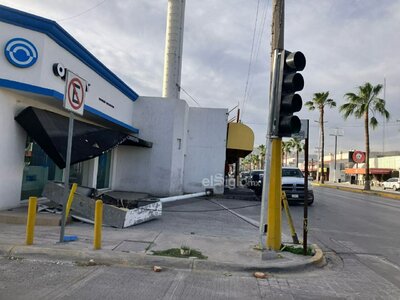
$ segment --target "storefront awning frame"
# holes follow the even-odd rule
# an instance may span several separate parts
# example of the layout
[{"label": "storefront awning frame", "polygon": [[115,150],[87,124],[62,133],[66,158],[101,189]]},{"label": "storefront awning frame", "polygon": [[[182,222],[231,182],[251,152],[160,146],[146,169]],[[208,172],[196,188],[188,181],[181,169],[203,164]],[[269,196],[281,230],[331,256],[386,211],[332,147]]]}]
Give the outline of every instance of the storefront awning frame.
[{"label": "storefront awning frame", "polygon": [[[43,150],[54,162],[61,169],[65,168],[66,164],[66,153],[68,133],[68,118],[62,115],[52,112],[34,107],[27,107],[16,116],[15,120],[24,128],[27,133]],[[71,164],[73,164],[91,159],[101,155],[121,144],[128,145],[151,148],[153,143],[141,139],[124,132],[102,127],[77,120],[75,119],[71,158]]]}]

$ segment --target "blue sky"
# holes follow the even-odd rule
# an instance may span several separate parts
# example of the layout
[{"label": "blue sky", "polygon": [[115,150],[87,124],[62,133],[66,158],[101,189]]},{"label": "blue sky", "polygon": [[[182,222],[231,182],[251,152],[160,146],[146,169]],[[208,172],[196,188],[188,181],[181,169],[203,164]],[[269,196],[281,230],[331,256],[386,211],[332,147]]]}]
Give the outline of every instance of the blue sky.
[{"label": "blue sky", "polygon": [[[314,93],[328,91],[338,105],[345,103],[343,96],[346,92],[355,92],[357,87],[368,81],[375,85],[386,80],[386,98],[391,117],[384,130],[382,124],[371,134],[371,151],[400,150],[400,122],[396,122],[400,117],[400,74],[399,69],[400,57],[396,52],[400,45],[400,0],[286,0],[285,48],[292,51],[301,50],[307,57],[307,66],[303,73],[305,80],[305,88],[301,93],[304,102],[312,99]],[[242,121],[252,127],[256,136],[256,144],[265,143],[266,122],[269,84],[271,1],[263,0],[187,0],[183,53],[182,87],[204,107],[221,107],[232,108],[239,103],[242,111]],[[167,0],[98,0],[76,1],[43,0],[39,1],[25,0],[14,1],[0,0],[1,4],[39,15],[56,21],[138,93],[145,96],[160,96],[162,87]],[[345,122],[336,109],[326,111],[326,153],[333,152],[334,138],[328,135],[336,128],[342,129],[344,136],[339,138],[338,151],[353,149],[364,150],[363,122],[351,117]],[[310,140],[310,153],[315,153],[315,148],[318,144],[317,112],[309,112],[304,108],[298,116],[310,120],[311,125]],[[183,92],[181,96],[192,106],[198,106]]]}]

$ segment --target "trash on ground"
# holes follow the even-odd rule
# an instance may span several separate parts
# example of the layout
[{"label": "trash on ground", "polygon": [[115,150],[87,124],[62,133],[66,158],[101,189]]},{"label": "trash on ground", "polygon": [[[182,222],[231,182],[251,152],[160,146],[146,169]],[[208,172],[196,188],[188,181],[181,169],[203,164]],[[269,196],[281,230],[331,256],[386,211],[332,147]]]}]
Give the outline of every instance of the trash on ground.
[{"label": "trash on ground", "polygon": [[263,279],[267,278],[267,274],[266,274],[262,272],[256,272],[252,275],[255,275],[253,276],[259,279]]},{"label": "trash on ground", "polygon": [[153,271],[156,272],[161,272],[162,270],[163,269],[159,266],[153,266]]}]

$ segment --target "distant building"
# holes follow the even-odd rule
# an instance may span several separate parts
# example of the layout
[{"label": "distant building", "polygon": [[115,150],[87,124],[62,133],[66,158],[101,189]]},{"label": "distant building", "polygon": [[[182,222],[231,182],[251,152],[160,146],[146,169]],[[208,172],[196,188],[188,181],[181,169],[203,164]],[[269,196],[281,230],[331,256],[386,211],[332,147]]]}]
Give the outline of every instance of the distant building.
[{"label": "distant building", "polygon": [[[325,177],[331,182],[347,182],[353,184],[364,184],[365,174],[365,161],[358,163],[354,162],[353,157],[354,151],[349,151],[345,152],[339,152],[336,157],[336,171],[335,168],[335,159],[334,154],[330,153],[324,157],[325,173],[326,173]],[[384,156],[380,153],[372,153],[372,154],[369,160],[370,173],[373,183],[377,183],[385,180],[393,176],[398,176],[400,168],[400,155],[391,155],[397,152],[389,153],[390,155]],[[315,161],[314,172],[321,171],[318,161]],[[303,164],[300,168],[304,168]]]}]

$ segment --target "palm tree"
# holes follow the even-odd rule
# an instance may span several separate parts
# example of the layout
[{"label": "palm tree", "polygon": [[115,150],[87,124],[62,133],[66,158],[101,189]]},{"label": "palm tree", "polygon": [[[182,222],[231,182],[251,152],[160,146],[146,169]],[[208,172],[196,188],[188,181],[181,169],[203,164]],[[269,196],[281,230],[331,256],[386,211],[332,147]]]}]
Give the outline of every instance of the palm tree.
[{"label": "palm tree", "polygon": [[242,171],[246,171],[249,170],[250,161],[250,157],[248,156],[245,157],[245,158],[241,160],[241,169]]},{"label": "palm tree", "polygon": [[258,146],[260,161],[261,165],[261,169],[264,169],[265,157],[266,153],[266,149],[265,145],[262,144]]},{"label": "palm tree", "polygon": [[[370,190],[369,171],[369,156],[370,152],[369,131],[369,124],[374,130],[377,126],[378,122],[375,116],[376,111],[386,119],[389,119],[389,113],[385,107],[386,101],[377,97],[382,88],[381,84],[373,86],[368,82],[361,86],[358,87],[358,94],[352,93],[346,93],[345,97],[349,101],[341,106],[339,111],[343,113],[344,119],[347,119],[350,115],[354,115],[357,119],[364,118],[364,131],[365,137],[366,159],[366,168],[364,190]],[[370,117],[370,113],[372,113],[372,117]]]},{"label": "palm tree", "polygon": [[287,142],[283,141],[282,142],[282,162],[284,157],[285,161],[285,165],[287,166],[287,157],[289,153],[290,155],[292,148],[292,146],[290,142],[288,140]]},{"label": "palm tree", "polygon": [[319,111],[319,123],[321,135],[321,174],[320,183],[324,183],[325,178],[324,169],[324,118],[325,106],[328,106],[329,108],[336,107],[336,102],[333,100],[329,98],[329,91],[325,92],[317,93],[315,93],[313,98],[312,101],[305,102],[305,106],[307,106],[309,110],[314,111],[312,110],[318,109]]},{"label": "palm tree", "polygon": [[254,154],[252,154],[251,153],[250,160],[252,167],[251,169],[253,170],[254,169],[258,169],[259,167],[259,156]]},{"label": "palm tree", "polygon": [[299,154],[299,153],[303,151],[304,147],[304,143],[302,143],[300,139],[296,138],[291,138],[289,141],[290,144],[292,149],[296,150],[296,165],[298,168]]}]

